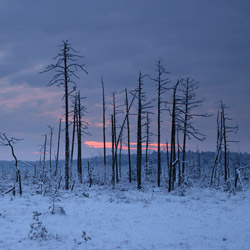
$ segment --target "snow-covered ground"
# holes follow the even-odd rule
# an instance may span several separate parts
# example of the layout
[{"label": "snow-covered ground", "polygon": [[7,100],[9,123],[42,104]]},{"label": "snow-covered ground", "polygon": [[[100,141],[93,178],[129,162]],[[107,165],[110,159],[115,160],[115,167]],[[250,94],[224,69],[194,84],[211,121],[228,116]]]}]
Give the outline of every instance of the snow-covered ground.
[{"label": "snow-covered ground", "polygon": [[[134,188],[126,189],[117,187],[114,191],[110,187],[98,186],[89,189],[76,189],[72,192],[60,191],[60,201],[55,202],[57,206],[63,207],[65,214],[56,213],[52,215],[49,209],[52,203],[50,197],[36,194],[25,187],[23,197],[14,197],[10,194],[0,196],[0,249],[6,250],[29,249],[94,249],[98,250],[125,249],[131,250],[136,249],[140,250],[147,249],[189,249],[206,250],[217,249],[229,250],[250,249],[250,190],[245,191],[232,195],[216,190],[191,188],[183,197],[174,192],[170,194],[163,188],[151,188],[139,191]],[[30,239],[31,224],[37,222],[33,218],[33,210],[41,213],[39,220],[47,231],[42,238]]]}]

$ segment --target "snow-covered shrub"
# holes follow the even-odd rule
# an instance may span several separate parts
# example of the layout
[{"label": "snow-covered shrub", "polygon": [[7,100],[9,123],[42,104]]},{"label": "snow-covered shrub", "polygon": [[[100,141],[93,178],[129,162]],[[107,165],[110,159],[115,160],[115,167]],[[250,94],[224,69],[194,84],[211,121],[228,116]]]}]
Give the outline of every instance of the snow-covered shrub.
[{"label": "snow-covered shrub", "polygon": [[51,200],[52,204],[49,208],[50,209],[52,214],[61,214],[65,215],[65,211],[63,207],[56,204],[56,203],[60,201],[59,186],[59,184],[55,183],[54,189],[54,191],[52,187],[50,190],[52,192],[50,200]]},{"label": "snow-covered shrub", "polygon": [[42,214],[35,211],[33,213],[33,218],[34,222],[30,225],[31,228],[29,234],[29,238],[32,240],[43,240],[48,238],[48,233],[46,228],[40,220],[39,222],[39,216]]}]

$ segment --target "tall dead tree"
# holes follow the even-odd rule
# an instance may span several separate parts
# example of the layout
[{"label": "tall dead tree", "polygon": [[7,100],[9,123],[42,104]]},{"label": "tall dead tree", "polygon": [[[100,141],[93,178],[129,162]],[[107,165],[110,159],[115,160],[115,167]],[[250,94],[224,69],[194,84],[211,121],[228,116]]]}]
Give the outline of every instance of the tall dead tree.
[{"label": "tall dead tree", "polygon": [[83,134],[88,135],[90,135],[90,133],[85,131],[88,129],[88,122],[82,119],[87,111],[85,106],[83,105],[82,105],[81,101],[85,99],[87,97],[81,97],[80,92],[81,91],[78,91],[77,96],[77,121],[76,119],[77,125],[77,130],[78,148],[78,153],[77,162],[78,168],[77,166],[78,172],[78,177],[81,184],[82,182],[83,177],[82,164],[82,136]]},{"label": "tall dead tree", "polygon": [[44,144],[43,149],[44,149],[43,156],[43,170],[42,174],[43,178],[43,181],[45,181],[46,171],[46,156],[47,150],[46,152],[47,140],[47,134],[45,134]]},{"label": "tall dead tree", "polygon": [[103,141],[104,157],[104,182],[106,182],[106,123],[105,118],[106,120],[105,116],[106,108],[105,98],[104,85],[103,79],[101,76],[102,87],[102,91],[103,107]]},{"label": "tall dead tree", "polygon": [[127,129],[127,139],[128,151],[128,155],[129,171],[129,181],[131,184],[132,180],[132,167],[131,160],[130,143],[130,130],[129,115],[129,111],[128,96],[127,87],[125,90],[125,96],[126,112]]},{"label": "tall dead tree", "polygon": [[168,172],[169,170],[170,164],[169,157],[170,159],[169,154],[169,148],[168,144],[169,146],[168,141],[166,141],[166,157]]},{"label": "tall dead tree", "polygon": [[82,141],[82,132],[81,125],[82,127],[81,111],[80,113],[81,106],[80,99],[80,95],[78,92],[77,99],[77,107],[78,105],[77,113],[78,117],[77,120],[77,129],[78,149],[77,166],[78,178],[80,183],[82,183]]},{"label": "tall dead tree", "polygon": [[148,172],[149,162],[149,152],[150,146],[149,148],[151,141],[152,143],[152,136],[154,135],[150,130],[151,118],[150,120],[149,113],[146,114],[145,132],[146,136],[145,134],[146,139],[145,156],[145,170],[146,174]]},{"label": "tall dead tree", "polygon": [[[237,142],[239,141],[229,140],[229,137],[228,139],[230,133],[236,133],[238,129],[237,125],[233,126],[226,124],[232,120],[225,112],[225,109],[227,109],[226,105],[221,101],[217,117],[217,138],[216,155],[214,163],[210,180],[210,186],[212,186],[216,177],[217,171],[219,171],[221,164],[223,153],[224,155],[224,182],[226,183],[228,179],[229,162],[228,161],[228,151],[229,153],[228,147],[230,142]],[[218,173],[218,181],[220,177]],[[224,153],[222,149],[222,148],[224,148]]]},{"label": "tall dead tree", "polygon": [[[86,73],[88,72],[84,68],[85,65],[77,63],[77,59],[83,58],[78,54],[78,52],[74,50],[68,40],[64,40],[66,41],[62,41],[62,45],[59,46],[60,48],[59,52],[55,58],[56,62],[47,66],[46,68],[42,73],[53,71],[56,73],[49,82],[48,85],[49,86],[55,85],[64,87],[64,91],[65,109],[65,189],[68,190],[69,188],[69,162],[70,154],[69,149],[70,145],[69,140],[69,95],[76,89],[76,84],[73,78],[79,78],[76,73],[77,70],[80,70]],[[70,90],[70,84],[74,87]]]},{"label": "tall dead tree", "polygon": [[177,109],[176,104],[177,106],[176,96],[177,88],[180,82],[178,80],[174,87],[173,92],[172,110],[171,115],[172,119],[171,138],[171,147],[170,158],[169,177],[169,183],[168,190],[170,193],[173,189],[174,191],[174,184],[176,177],[176,136],[176,113]]},{"label": "tall dead tree", "polygon": [[59,122],[58,137],[57,147],[56,158],[55,167],[55,171],[54,175],[57,176],[58,169],[59,155],[60,147],[60,143],[61,127],[61,117]]},{"label": "tall dead tree", "polygon": [[[70,179],[72,179],[73,171],[73,161],[74,151],[75,139],[76,129],[77,119],[78,121],[77,112],[78,108],[77,105],[78,101],[77,100],[78,95],[77,94],[74,96],[73,105],[73,121],[72,126],[73,124],[72,132],[72,136],[71,151],[70,162],[69,173]],[[77,131],[78,133],[78,130]]]},{"label": "tall dead tree", "polygon": [[120,140],[119,155],[119,178],[121,179],[122,172],[121,174],[122,170],[122,166],[121,168],[122,164],[122,149],[123,145],[122,142],[122,136]]},{"label": "tall dead tree", "polygon": [[112,142],[112,184],[114,190],[115,187],[115,138],[114,133],[115,135],[114,130],[114,118],[112,114],[111,116],[111,126],[112,124],[111,128]]},{"label": "tall dead tree", "polygon": [[[135,98],[137,98],[137,95],[138,91],[136,88],[135,90],[130,93],[134,96],[133,97],[129,105],[128,106],[128,110],[127,108],[126,114],[124,118],[123,122],[120,127],[120,132],[119,132],[116,140],[115,141],[114,134],[114,120],[113,115],[111,115],[112,133],[112,170],[112,176],[115,176],[115,170],[113,169],[115,166],[114,164],[117,160],[117,152],[118,146],[122,137],[124,127],[127,120],[128,115],[132,106],[134,102]],[[113,187],[115,187],[115,181],[113,181]]]},{"label": "tall dead tree", "polygon": [[187,138],[188,139],[189,139],[193,138],[202,141],[206,138],[204,134],[200,133],[198,129],[194,127],[193,120],[198,117],[209,117],[212,115],[206,114],[199,114],[195,113],[195,109],[196,109],[201,106],[204,101],[205,100],[197,100],[196,97],[196,92],[198,89],[198,82],[193,79],[187,78],[185,79],[181,79],[181,87],[179,91],[181,92],[181,101],[180,105],[181,107],[179,109],[183,116],[181,120],[181,122],[182,126],[180,126],[180,130],[182,130],[183,134],[182,158],[182,178],[181,182],[183,183],[185,178],[186,153]]},{"label": "tall dead tree", "polygon": [[221,117],[222,131],[224,151],[224,182],[226,183],[228,179],[229,175],[229,171],[228,158],[229,160],[228,153],[229,155],[228,144],[230,142],[236,142],[238,141],[233,141],[228,139],[229,133],[236,133],[238,129],[238,126],[231,126],[227,124],[227,122],[232,120],[233,119],[229,118],[225,112],[226,107],[221,100]]},{"label": "tall dead tree", "polygon": [[169,79],[164,77],[167,73],[168,75],[168,73],[163,65],[163,62],[160,57],[156,65],[156,69],[155,70],[157,74],[156,78],[152,78],[153,81],[156,82],[157,90],[157,157],[158,161],[157,174],[157,183],[158,187],[160,187],[161,177],[161,121],[161,114],[163,110],[162,106],[163,100],[162,101],[162,96],[165,92],[167,89],[167,84],[170,83]]},{"label": "tall dead tree", "polygon": [[117,112],[116,98],[116,94],[114,91],[113,93],[113,105],[112,103],[113,109],[113,136],[115,149],[114,150],[115,155],[114,156],[114,160],[116,177],[116,181],[117,183],[119,182],[118,165],[117,153],[118,145],[116,144],[117,136],[116,138],[117,122],[116,118]]},{"label": "tall dead tree", "polygon": [[22,195],[22,190],[21,175],[20,170],[18,167],[18,162],[14,149],[14,145],[19,141],[23,139],[19,139],[12,137],[9,139],[5,133],[0,133],[0,146],[10,147],[12,155],[15,161],[16,175],[15,181],[13,186],[14,187],[5,193],[12,192],[15,197],[16,190],[15,189],[15,183],[18,183],[19,185],[19,193],[21,197]]},{"label": "tall dead tree", "polygon": [[218,110],[217,117],[217,138],[216,149],[216,153],[215,160],[213,165],[212,172],[210,180],[210,188],[214,183],[215,178],[216,180],[216,176],[221,159],[222,149],[223,136],[222,131],[223,127],[221,121],[222,121],[221,116],[222,118],[222,113],[219,111]]},{"label": "tall dead tree", "polygon": [[139,72],[138,87],[138,107],[137,126],[137,188],[140,189],[141,189],[141,173],[142,155],[142,80],[143,76],[142,76],[141,72]]},{"label": "tall dead tree", "polygon": [[149,102],[146,103],[146,98],[145,94],[143,90],[143,78],[147,77],[145,76],[147,75],[142,75],[141,70],[139,73],[138,82],[138,86],[136,90],[137,92],[138,105],[137,112],[137,188],[140,189],[141,189],[141,185],[142,159],[142,126],[143,128],[142,120],[146,113],[150,112],[148,111],[147,110],[152,107],[148,105],[151,103]]},{"label": "tall dead tree", "polygon": [[50,141],[49,156],[49,170],[51,176],[52,170],[52,147],[53,133],[53,128],[50,126],[48,126],[50,130]]}]

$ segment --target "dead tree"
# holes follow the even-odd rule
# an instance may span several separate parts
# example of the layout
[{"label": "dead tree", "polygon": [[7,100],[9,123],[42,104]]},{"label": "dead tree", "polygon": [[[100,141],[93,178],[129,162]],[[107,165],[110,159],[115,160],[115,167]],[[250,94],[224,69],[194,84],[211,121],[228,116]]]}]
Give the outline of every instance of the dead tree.
[{"label": "dead tree", "polygon": [[114,130],[114,118],[112,114],[111,116],[111,122],[112,126],[111,127],[112,143],[112,184],[114,190],[115,187],[115,138],[114,133],[115,135]]},{"label": "dead tree", "polygon": [[73,171],[73,161],[74,151],[75,139],[76,129],[77,119],[78,121],[77,112],[77,108],[78,110],[77,104],[78,100],[77,102],[77,95],[78,97],[77,93],[74,97],[73,104],[73,121],[72,126],[73,124],[72,132],[72,136],[71,153],[70,162],[69,173],[70,179],[72,179]]},{"label": "dead tree", "polygon": [[[76,83],[74,82],[73,78],[79,78],[76,73],[77,70],[80,70],[86,73],[88,72],[84,68],[84,64],[77,63],[77,59],[83,58],[78,54],[78,52],[74,50],[68,40],[62,42],[62,45],[59,46],[60,48],[59,52],[55,58],[56,62],[47,66],[46,68],[42,73],[52,71],[56,72],[48,84],[48,86],[56,85],[64,87],[64,95],[63,97],[65,101],[65,189],[68,190],[69,188],[69,162],[70,154],[69,149],[70,145],[69,140],[69,95],[74,91],[76,87]],[[72,90],[70,90],[70,84],[74,85],[73,86]]]},{"label": "dead tree", "polygon": [[49,157],[49,170],[51,176],[52,168],[52,147],[53,133],[53,128],[50,126],[48,126],[50,130],[50,142]]},{"label": "dead tree", "polygon": [[[23,139],[19,139],[12,137],[9,139],[5,133],[0,133],[0,145],[3,146],[10,147],[12,155],[15,161],[16,175],[15,181],[12,189],[8,191],[11,192],[11,190],[14,196],[15,196],[16,191],[15,188],[15,183],[18,183],[19,185],[19,193],[21,197],[22,195],[22,187],[21,178],[20,169],[18,167],[18,161],[14,151],[14,145],[19,141]],[[6,193],[8,193],[7,191]]]},{"label": "dead tree", "polygon": [[130,132],[129,115],[129,111],[128,96],[127,87],[125,90],[125,96],[126,112],[127,129],[127,139],[128,151],[128,155],[129,171],[129,181],[131,184],[132,180],[132,166],[131,161],[130,144]]},{"label": "dead tree", "polygon": [[152,141],[152,136],[154,135],[150,130],[151,118],[150,120],[149,113],[146,114],[145,132],[146,135],[145,136],[146,143],[145,156],[145,172],[147,175],[149,168],[148,170],[149,166],[149,154],[150,144]]},{"label": "dead tree", "polygon": [[182,174],[181,181],[183,184],[185,177],[186,154],[186,150],[187,140],[188,139],[194,138],[200,141],[206,140],[205,139],[205,135],[199,132],[199,131],[196,127],[195,129],[193,122],[194,118],[201,117],[209,117],[212,115],[206,114],[198,114],[194,112],[194,110],[201,106],[204,101],[205,100],[197,100],[196,97],[196,92],[198,88],[198,83],[193,79],[187,78],[185,79],[181,79],[181,87],[179,90],[181,94],[180,99],[181,99],[179,107],[180,106],[179,110],[182,115],[183,115],[181,119],[179,115],[179,120],[181,121],[180,126],[180,130],[182,130],[183,134],[182,158]]},{"label": "dead tree", "polygon": [[[126,114],[124,118],[123,122],[120,127],[120,131],[118,135],[116,140],[115,141],[114,134],[114,120],[113,115],[111,115],[112,133],[112,170],[112,180],[115,175],[115,170],[113,169],[115,166],[114,164],[117,160],[117,152],[118,146],[122,137],[123,130],[126,122],[127,120],[128,115],[136,97],[137,97],[137,93],[138,91],[136,88],[135,90],[130,93],[134,96],[133,97],[129,105],[128,106],[128,110],[127,108]],[[115,180],[114,178],[113,185],[113,189],[115,186]]]},{"label": "dead tree", "polygon": [[176,113],[177,109],[176,107],[177,103],[176,100],[176,96],[177,88],[180,82],[178,80],[174,87],[173,92],[172,113],[171,111],[171,115],[172,119],[171,138],[171,147],[170,158],[169,177],[169,183],[168,190],[170,193],[173,189],[174,191],[174,183],[176,179],[176,146],[175,148],[176,142]]},{"label": "dead tree", "polygon": [[165,78],[165,75],[168,74],[168,73],[162,63],[164,63],[163,62],[160,57],[156,65],[156,69],[155,70],[157,74],[156,78],[152,78],[153,81],[156,82],[157,88],[157,149],[158,166],[157,171],[157,183],[158,187],[160,187],[161,175],[161,121],[161,114],[164,109],[163,107],[162,109],[162,102],[163,104],[162,96],[165,92],[167,89],[166,85],[170,83],[169,78]]},{"label": "dead tree", "polygon": [[218,170],[219,165],[220,165],[222,150],[222,146],[223,136],[222,131],[223,127],[221,121],[222,121],[221,116],[222,118],[222,113],[219,111],[218,110],[217,117],[217,138],[216,149],[216,153],[215,160],[213,165],[212,172],[210,180],[210,188],[213,184],[215,179],[216,179],[216,175]]},{"label": "dead tree", "polygon": [[119,155],[119,178],[121,179],[122,172],[121,174],[122,170],[122,166],[121,168],[122,164],[122,149],[123,145],[122,142],[122,136],[120,140]]},{"label": "dead tree", "polygon": [[[225,184],[228,180],[228,169],[229,171],[228,152],[229,152],[228,147],[230,142],[239,142],[237,141],[229,140],[228,138],[230,133],[236,133],[238,129],[237,125],[233,126],[226,124],[232,120],[232,119],[228,117],[229,116],[225,113],[225,109],[227,109],[227,108],[223,103],[221,100],[220,107],[220,111],[218,111],[217,120],[217,140],[216,155],[212,171],[210,182],[210,186],[212,186],[216,177],[217,171],[218,171],[221,164],[221,158],[224,152],[224,180]],[[225,148],[223,153],[222,148]],[[219,175],[218,178],[219,180]]]},{"label": "dead tree", "polygon": [[58,138],[57,147],[56,158],[55,167],[55,171],[54,175],[57,176],[58,168],[59,155],[60,147],[60,143],[61,127],[61,117],[59,123]]},{"label": "dead tree", "polygon": [[142,76],[141,72],[139,72],[138,87],[138,108],[137,127],[137,188],[140,189],[141,189],[141,173],[142,155],[142,80],[143,76]]},{"label": "dead tree", "polygon": [[[113,105],[112,103],[113,109],[113,130],[112,134],[114,138],[113,137],[114,141],[115,142],[116,142],[116,131],[117,127],[116,114],[117,116],[116,94],[117,93],[113,92]],[[114,159],[115,163],[114,161],[115,166],[116,180],[117,184],[119,182],[118,167],[117,153],[118,145],[115,143],[114,144],[115,147],[114,152],[115,154],[113,159]]]},{"label": "dead tree", "polygon": [[102,90],[103,104],[103,140],[104,156],[104,182],[106,182],[106,123],[105,118],[106,120],[105,115],[106,109],[105,105],[106,105],[105,101],[105,97],[104,86],[103,78],[101,77],[102,86]]},{"label": "dead tree", "polygon": [[46,156],[47,150],[46,152],[47,140],[47,134],[45,134],[45,136],[43,148],[44,152],[43,153],[43,168],[42,175],[43,181],[45,181],[46,171]]},{"label": "dead tree", "polygon": [[168,172],[169,170],[170,165],[169,158],[170,158],[169,155],[169,148],[168,144],[169,146],[168,141],[166,141],[166,157]]},{"label": "dead tree", "polygon": [[86,107],[80,102],[85,99],[87,98],[85,97],[81,97],[80,92],[81,91],[78,91],[77,100],[77,130],[78,148],[78,155],[77,159],[78,167],[77,166],[78,172],[78,177],[81,184],[82,184],[83,173],[82,170],[82,136],[83,134],[88,135],[90,135],[90,133],[85,131],[88,129],[88,122],[87,122],[82,118],[84,117],[86,112],[87,112]]},{"label": "dead tree", "polygon": [[[181,149],[179,137],[180,129],[179,121],[177,119],[176,137],[177,135],[177,153],[178,169],[178,186],[181,186],[181,169],[180,154],[180,150],[181,152],[180,147]],[[183,150],[182,151],[183,153]]]},{"label": "dead tree", "polygon": [[140,70],[138,79],[137,96],[138,101],[137,116],[137,188],[140,189],[141,189],[141,177],[142,167],[141,169],[142,163],[142,125],[143,127],[142,120],[143,118],[146,113],[149,112],[148,109],[151,108],[150,103],[151,102],[147,102],[146,104],[146,98],[145,94],[143,90],[143,78],[147,77],[145,76],[147,75],[142,75]]},{"label": "dead tree", "polygon": [[236,126],[231,126],[227,124],[227,122],[232,120],[233,119],[229,118],[225,112],[226,107],[221,100],[221,117],[222,131],[224,151],[224,179],[225,183],[227,182],[229,174],[228,170],[229,170],[228,160],[229,158],[228,156],[229,152],[228,147],[228,143],[232,142],[236,142],[238,141],[233,141],[228,139],[229,133],[237,133],[238,128],[237,124]]}]

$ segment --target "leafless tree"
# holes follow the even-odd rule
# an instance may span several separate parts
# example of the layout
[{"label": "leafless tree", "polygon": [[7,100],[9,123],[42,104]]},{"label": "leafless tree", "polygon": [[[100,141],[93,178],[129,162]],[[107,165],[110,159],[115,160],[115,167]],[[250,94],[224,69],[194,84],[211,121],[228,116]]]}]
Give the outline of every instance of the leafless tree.
[{"label": "leafless tree", "polygon": [[127,139],[128,151],[128,155],[129,171],[129,181],[131,184],[132,180],[132,167],[131,160],[130,143],[130,131],[129,114],[129,109],[128,94],[127,87],[125,90],[125,96],[126,112],[127,129]]},{"label": "leafless tree", "polygon": [[[77,93],[74,97],[73,102],[73,120],[72,127],[73,125],[72,132],[72,136],[71,151],[70,164],[69,171],[70,179],[72,179],[73,171],[73,162],[74,150],[75,140],[76,128],[78,119],[77,114],[78,107],[77,106],[78,100],[77,102],[78,95]],[[78,133],[78,130],[77,131]]]},{"label": "leafless tree", "polygon": [[168,190],[170,193],[173,189],[174,191],[174,184],[176,177],[176,162],[177,164],[176,157],[176,126],[177,100],[176,96],[177,88],[180,82],[178,80],[174,87],[173,92],[172,113],[171,111],[171,115],[172,119],[171,138],[171,149],[170,158],[169,177],[169,183]]},{"label": "leafless tree", "polygon": [[47,134],[45,134],[44,137],[45,137],[44,140],[43,151],[44,149],[43,156],[43,166],[42,177],[43,181],[45,181],[46,171],[46,156],[47,150],[46,152],[47,140]]},{"label": "leafless tree", "polygon": [[141,70],[139,73],[138,82],[138,86],[136,90],[137,92],[138,107],[137,110],[137,188],[140,189],[141,189],[141,175],[142,167],[141,169],[142,163],[142,125],[143,127],[142,120],[144,116],[145,118],[145,114],[149,112],[148,109],[152,107],[150,102],[146,102],[146,98],[145,94],[143,90],[143,79],[148,75],[142,75]]},{"label": "leafless tree", "polygon": [[104,88],[104,84],[102,76],[101,79],[102,87],[102,91],[103,107],[103,140],[104,156],[104,182],[106,182],[106,120],[105,122],[106,116],[105,114],[106,110],[105,93]]},{"label": "leafless tree", "polygon": [[9,191],[7,192],[12,192],[15,197],[15,183],[19,183],[19,193],[21,197],[22,195],[22,187],[21,178],[20,169],[18,167],[18,162],[14,149],[14,145],[19,141],[23,139],[19,139],[12,137],[9,139],[7,135],[4,133],[0,133],[0,144],[1,146],[10,147],[12,155],[15,161],[16,175],[16,176],[13,188]]},{"label": "leafless tree", "polygon": [[[229,115],[224,112],[227,108],[225,104],[221,101],[217,117],[217,138],[216,155],[212,171],[210,182],[210,186],[212,186],[216,177],[217,171],[218,171],[221,164],[221,158],[224,152],[224,181],[226,183],[228,179],[229,175],[229,159],[228,155],[229,151],[228,149],[230,141],[231,142],[237,142],[239,141],[230,140],[229,138],[229,134],[232,133],[236,133],[238,129],[237,125],[232,126],[227,123],[233,120],[227,116]],[[223,153],[222,148],[225,148]]]},{"label": "leafless tree", "polygon": [[81,91],[78,91],[77,98],[77,121],[77,129],[78,147],[78,155],[77,159],[78,165],[78,177],[81,184],[82,182],[83,175],[82,170],[82,136],[83,134],[88,135],[90,135],[90,133],[86,131],[88,128],[88,122],[84,120],[83,119],[87,111],[85,106],[83,105],[82,104],[82,100],[86,99],[86,97],[81,97],[80,92]]},{"label": "leafless tree", "polygon": [[59,123],[58,138],[57,147],[56,158],[55,167],[55,171],[54,175],[57,176],[58,168],[59,155],[60,147],[60,143],[61,127],[61,117]]},{"label": "leafless tree", "polygon": [[234,126],[228,125],[228,121],[229,122],[233,120],[227,116],[229,115],[226,113],[225,114],[225,109],[227,109],[226,105],[221,101],[221,122],[223,130],[222,134],[223,138],[224,154],[224,179],[225,183],[227,182],[229,175],[229,171],[228,161],[229,157],[228,156],[229,152],[228,147],[229,146],[228,143],[232,142],[236,142],[238,141],[233,141],[228,138],[229,137],[229,133],[237,133],[238,127],[237,125]]},{"label": "leafless tree", "polygon": [[149,113],[147,113],[146,116],[145,133],[146,133],[145,138],[146,136],[146,141],[145,158],[145,170],[146,174],[148,172],[149,162],[149,151],[150,147],[149,149],[150,144],[152,141],[152,136],[154,135],[150,130],[151,118],[150,120]]},{"label": "leafless tree", "polygon": [[181,79],[180,84],[181,82],[181,87],[179,90],[181,93],[182,98],[181,98],[179,111],[180,111],[183,116],[183,118],[181,118],[180,129],[183,133],[182,159],[182,180],[180,181],[184,182],[185,176],[186,153],[187,138],[188,139],[194,138],[200,141],[206,140],[205,139],[205,135],[201,133],[200,132],[193,124],[193,120],[198,117],[209,117],[212,115],[206,114],[201,114],[195,113],[195,109],[196,109],[201,106],[204,101],[205,100],[197,100],[196,96],[196,92],[198,89],[198,82],[193,79],[187,78],[185,79]]},{"label": "leafless tree", "polygon": [[[79,78],[75,71],[80,70],[87,73],[84,67],[86,65],[77,63],[77,59],[81,59],[82,58],[77,51],[74,50],[68,40],[62,41],[62,45],[59,46],[60,48],[59,52],[55,58],[56,62],[47,66],[46,68],[42,73],[53,71],[55,72],[55,74],[50,81],[48,85],[49,86],[55,85],[64,87],[64,95],[63,97],[65,101],[65,189],[68,190],[69,188],[69,162],[70,154],[69,149],[70,145],[69,140],[69,95],[76,89],[76,84],[73,78]],[[74,87],[70,90],[70,84]]]},{"label": "leafless tree", "polygon": [[50,126],[48,126],[50,130],[50,142],[49,157],[49,168],[50,174],[51,176],[52,168],[52,147],[53,133],[53,128]]},{"label": "leafless tree", "polygon": [[114,133],[115,135],[114,130],[114,118],[112,114],[111,116],[111,122],[112,126],[111,127],[112,143],[112,184],[114,190],[115,187],[115,137]]},{"label": "leafless tree", "polygon": [[122,164],[122,146],[123,148],[122,140],[122,136],[120,140],[119,155],[119,177],[121,180],[122,172],[121,174],[122,170],[122,166],[121,168]]},{"label": "leafless tree", "polygon": [[162,122],[161,118],[161,114],[164,109],[161,105],[166,102],[162,100],[162,96],[166,91],[168,89],[166,85],[170,83],[170,81],[166,76],[168,73],[163,65],[163,62],[161,58],[157,61],[156,68],[155,70],[157,74],[156,78],[152,78],[152,80],[156,83],[157,87],[157,142],[158,146],[157,155],[158,159],[157,178],[157,183],[158,187],[160,187],[161,175],[161,122]]}]

